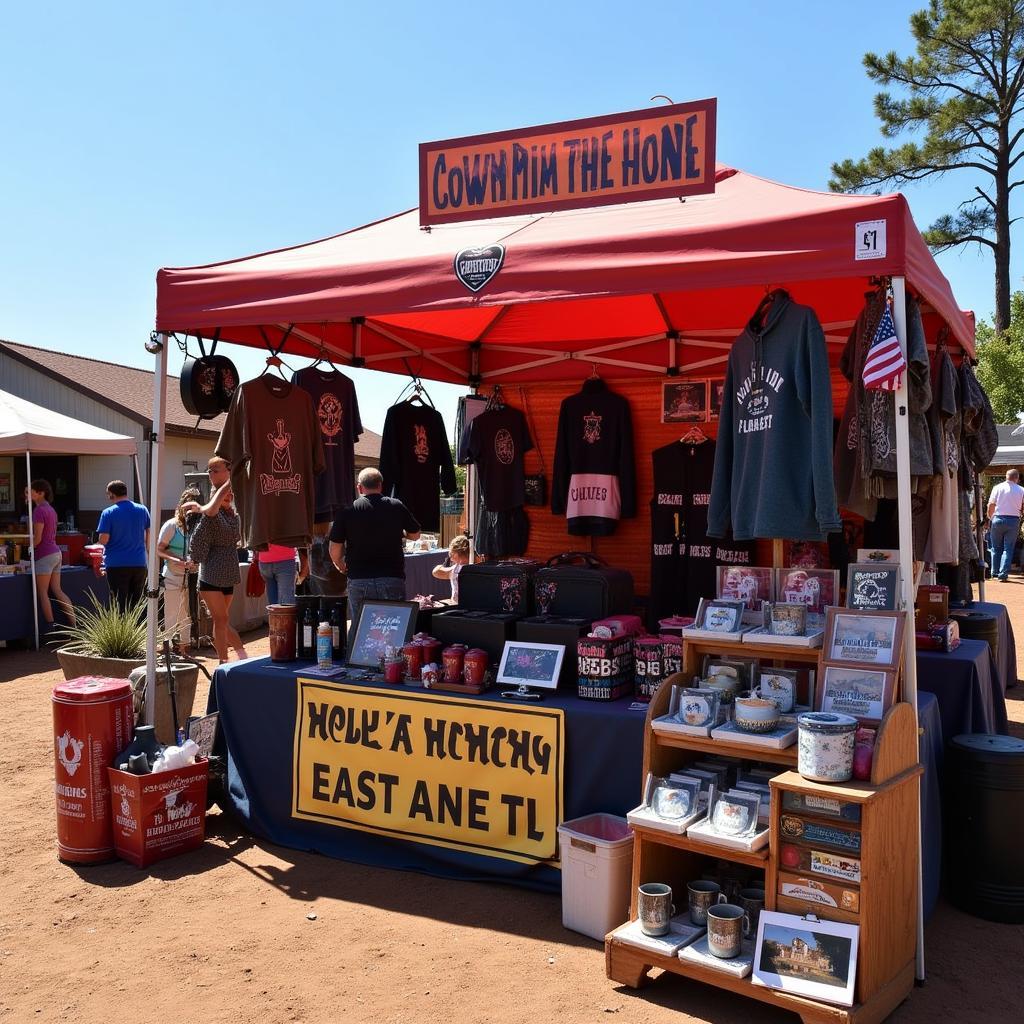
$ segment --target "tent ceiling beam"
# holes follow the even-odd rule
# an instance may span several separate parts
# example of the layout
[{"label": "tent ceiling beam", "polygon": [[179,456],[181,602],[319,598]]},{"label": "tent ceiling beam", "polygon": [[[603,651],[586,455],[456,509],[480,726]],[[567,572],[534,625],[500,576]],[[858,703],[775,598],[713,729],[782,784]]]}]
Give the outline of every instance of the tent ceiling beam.
[{"label": "tent ceiling beam", "polygon": [[[352,358],[353,353],[345,349],[330,347],[324,338],[318,338],[314,335],[297,327],[292,329],[292,334],[304,341],[329,351],[338,356],[348,359]],[[286,325],[278,324],[277,327],[282,330],[286,329]],[[348,321],[331,321],[337,323],[348,323]]]},{"label": "tent ceiling beam", "polygon": [[[373,328],[376,333],[404,349],[408,352],[441,366],[455,374],[463,381],[468,382],[468,376],[465,370],[446,360],[440,358],[431,352],[418,348],[399,336],[393,333],[378,323],[374,323]],[[461,351],[461,347],[456,347],[454,351]],[[393,359],[393,354],[388,356]]]}]

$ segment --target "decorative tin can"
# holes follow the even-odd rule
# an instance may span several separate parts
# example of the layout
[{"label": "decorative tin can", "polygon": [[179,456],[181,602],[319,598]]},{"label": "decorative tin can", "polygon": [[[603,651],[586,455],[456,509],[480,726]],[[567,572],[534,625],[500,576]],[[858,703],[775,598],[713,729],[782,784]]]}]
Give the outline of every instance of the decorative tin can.
[{"label": "decorative tin can", "polygon": [[664,646],[660,637],[652,636],[642,636],[635,639],[634,644],[635,669],[634,682],[637,696],[642,699],[651,699],[664,677]]},{"label": "decorative tin can", "polygon": [[442,661],[442,652],[443,644],[438,640],[431,636],[424,636],[421,640],[423,651],[423,665],[430,663],[440,665]]},{"label": "decorative tin can", "polygon": [[425,660],[424,656],[425,652],[422,640],[413,640],[403,645],[402,652],[405,662],[405,669],[407,677],[411,680],[420,681],[422,666]]},{"label": "decorative tin can", "polygon": [[847,715],[819,712],[807,712],[798,717],[799,736],[798,743],[798,771],[805,778],[823,783],[848,781],[852,776],[856,729],[858,724],[856,719]]},{"label": "decorative tin can", "polygon": [[272,604],[267,606],[269,628],[270,656],[272,661],[279,662],[296,660],[297,624],[297,605]]},{"label": "decorative tin can", "polygon": [[385,660],[384,669],[384,679],[385,683],[394,684],[399,684],[403,682],[407,665],[405,657],[390,657]]},{"label": "decorative tin can", "polygon": [[663,647],[663,677],[666,678],[681,671],[682,667],[682,637],[678,634],[661,634],[659,638]]},{"label": "decorative tin can", "polygon": [[464,644],[454,644],[445,648],[442,655],[443,663],[444,682],[450,684],[460,684],[463,680],[464,659],[466,648]]},{"label": "decorative tin can", "polygon": [[475,647],[465,653],[463,661],[465,684],[473,686],[482,686],[484,681],[489,662],[489,658],[487,652]]}]

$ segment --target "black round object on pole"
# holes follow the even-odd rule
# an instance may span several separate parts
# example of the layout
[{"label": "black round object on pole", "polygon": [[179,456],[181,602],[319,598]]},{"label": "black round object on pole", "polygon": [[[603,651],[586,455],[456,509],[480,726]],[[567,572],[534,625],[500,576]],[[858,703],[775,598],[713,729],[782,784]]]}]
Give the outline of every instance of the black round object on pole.
[{"label": "black round object on pole", "polygon": [[955,737],[950,744],[946,809],[946,880],[948,897],[954,905],[973,916],[1002,923],[1024,923],[1024,774],[1024,740],[1009,736],[985,734],[966,734]]}]

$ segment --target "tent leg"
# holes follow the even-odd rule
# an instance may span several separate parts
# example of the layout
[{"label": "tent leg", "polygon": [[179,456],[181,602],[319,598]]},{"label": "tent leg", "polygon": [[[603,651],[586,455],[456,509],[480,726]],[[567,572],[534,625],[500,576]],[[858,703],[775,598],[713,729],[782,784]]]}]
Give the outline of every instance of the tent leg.
[{"label": "tent leg", "polygon": [[979,583],[979,602],[986,602],[986,578],[985,574],[986,568],[989,564],[988,552],[984,545],[984,529],[983,524],[985,513],[980,475],[976,480],[974,498],[975,515],[977,542],[983,565]]},{"label": "tent leg", "polygon": [[[34,528],[31,515],[32,508],[31,495],[29,492],[27,514],[27,527],[29,538],[29,544],[31,568],[35,649],[40,650],[39,615],[39,604],[36,586],[36,565],[34,539]],[[31,488],[32,477],[30,452],[26,450],[26,470],[27,490]]]},{"label": "tent leg", "polygon": [[[159,560],[157,554],[160,512],[160,488],[166,407],[167,335],[162,333],[158,336],[162,346],[157,354],[154,379],[153,429],[150,490],[150,511],[153,524],[149,532],[147,606],[146,667],[146,689],[144,713],[145,724],[154,724],[156,694],[156,653],[159,609],[158,594],[159,574]],[[136,473],[138,468],[136,455]]]},{"label": "tent leg", "polygon": [[[897,495],[898,503],[899,539],[903,608],[910,614],[915,602],[915,584],[912,518],[909,426],[907,381],[905,372],[902,382],[894,397],[896,413]],[[915,724],[914,735],[918,738],[916,637],[913,629],[909,625],[904,631],[905,642],[903,688],[904,698],[912,708]],[[917,924],[916,979],[923,982],[925,975],[924,953],[922,852],[920,825],[920,779],[918,779],[917,880]],[[905,281],[904,277],[894,277],[892,281],[894,318],[897,334],[905,357],[907,350],[907,326]],[[919,760],[919,751],[915,751],[915,760]]]},{"label": "tent leg", "polygon": [[135,484],[137,493],[140,501],[144,502],[144,491],[141,478],[139,464],[139,460],[137,452],[132,456]]}]

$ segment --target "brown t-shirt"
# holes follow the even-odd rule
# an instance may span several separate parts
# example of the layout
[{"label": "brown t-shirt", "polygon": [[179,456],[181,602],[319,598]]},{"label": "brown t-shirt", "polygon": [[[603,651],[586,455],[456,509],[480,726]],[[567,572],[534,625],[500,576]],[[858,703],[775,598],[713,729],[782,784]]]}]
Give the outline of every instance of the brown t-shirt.
[{"label": "brown t-shirt", "polygon": [[314,477],[325,465],[319,429],[309,394],[293,384],[267,374],[236,388],[215,453],[231,463],[231,481],[240,518],[243,543],[257,551],[272,543],[290,546],[307,546],[311,540],[315,506]]}]

